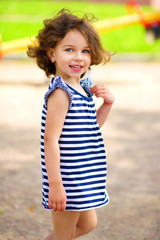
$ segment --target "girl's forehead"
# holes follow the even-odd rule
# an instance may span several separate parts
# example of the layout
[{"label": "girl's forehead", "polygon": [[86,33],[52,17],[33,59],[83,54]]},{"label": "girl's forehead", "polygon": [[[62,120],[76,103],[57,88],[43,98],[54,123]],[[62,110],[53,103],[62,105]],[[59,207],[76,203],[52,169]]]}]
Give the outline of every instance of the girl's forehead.
[{"label": "girl's forehead", "polygon": [[69,33],[68,31],[62,40],[61,39],[60,44],[65,45],[65,44],[68,45],[85,45],[85,47],[89,47],[88,41],[87,41],[85,37],[79,30],[75,29],[72,30],[69,31]]}]

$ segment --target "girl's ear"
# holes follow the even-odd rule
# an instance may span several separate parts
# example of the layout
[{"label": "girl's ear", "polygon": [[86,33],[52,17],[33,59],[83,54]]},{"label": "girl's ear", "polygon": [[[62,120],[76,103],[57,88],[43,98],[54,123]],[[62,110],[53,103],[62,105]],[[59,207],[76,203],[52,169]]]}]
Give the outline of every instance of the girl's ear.
[{"label": "girl's ear", "polygon": [[48,48],[46,51],[47,56],[48,56],[52,63],[55,62],[55,56],[54,49],[52,48]]}]

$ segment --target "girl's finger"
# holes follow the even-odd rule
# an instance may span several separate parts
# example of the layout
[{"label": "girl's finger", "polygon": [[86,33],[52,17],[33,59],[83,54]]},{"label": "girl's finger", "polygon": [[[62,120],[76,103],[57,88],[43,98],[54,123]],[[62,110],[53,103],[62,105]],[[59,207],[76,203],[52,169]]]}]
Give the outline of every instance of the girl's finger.
[{"label": "girl's finger", "polygon": [[91,92],[94,92],[101,89],[105,89],[107,88],[103,85],[96,85],[91,88],[90,89]]},{"label": "girl's finger", "polygon": [[57,211],[57,204],[55,203],[53,203],[53,210],[56,211]]},{"label": "girl's finger", "polygon": [[65,211],[66,205],[66,203],[62,203],[61,206],[61,210],[64,211]]},{"label": "girl's finger", "polygon": [[48,209],[53,209],[53,205],[52,201],[49,201],[48,207],[50,208]]},{"label": "girl's finger", "polygon": [[57,211],[61,211],[61,203],[57,203]]},{"label": "girl's finger", "polygon": [[98,90],[100,91],[97,91],[94,93],[96,97],[97,96],[103,95],[107,96],[107,95],[106,91],[102,90]]}]

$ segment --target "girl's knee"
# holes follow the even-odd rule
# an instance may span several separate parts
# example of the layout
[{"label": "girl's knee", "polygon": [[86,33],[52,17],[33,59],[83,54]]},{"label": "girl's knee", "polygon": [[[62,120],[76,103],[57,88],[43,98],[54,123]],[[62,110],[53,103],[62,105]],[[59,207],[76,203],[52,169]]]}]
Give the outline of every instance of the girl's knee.
[{"label": "girl's knee", "polygon": [[92,231],[93,230],[97,227],[97,217],[94,217],[94,219],[92,219],[88,222],[87,227],[88,232]]},{"label": "girl's knee", "polygon": [[86,223],[80,226],[81,228],[81,230],[82,234],[86,234],[90,232],[96,228],[97,226],[97,218],[95,215],[94,217],[90,219],[86,222],[84,222]]}]

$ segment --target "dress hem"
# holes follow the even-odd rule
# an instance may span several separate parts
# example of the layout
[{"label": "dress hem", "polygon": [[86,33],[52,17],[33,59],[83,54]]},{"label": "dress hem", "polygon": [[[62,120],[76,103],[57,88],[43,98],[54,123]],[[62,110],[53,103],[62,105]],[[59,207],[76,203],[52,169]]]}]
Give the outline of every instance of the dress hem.
[{"label": "dress hem", "polygon": [[[75,209],[77,208],[71,208],[69,207],[64,210],[66,211],[79,211],[77,212],[81,211],[85,211],[94,209],[102,207],[108,204],[109,202],[109,197],[106,201],[101,204],[100,204],[93,206],[80,209],[79,208]],[[55,211],[53,209],[49,209],[49,207],[42,202],[42,204],[46,210],[53,211]]]}]

